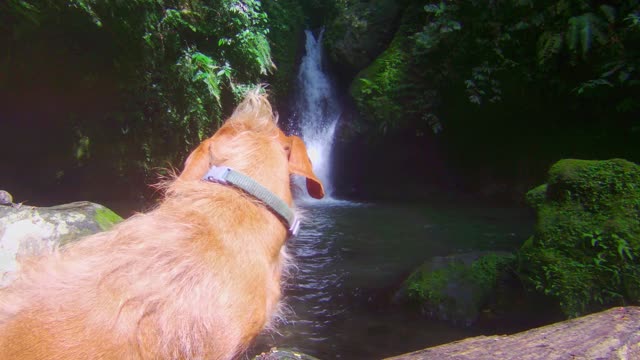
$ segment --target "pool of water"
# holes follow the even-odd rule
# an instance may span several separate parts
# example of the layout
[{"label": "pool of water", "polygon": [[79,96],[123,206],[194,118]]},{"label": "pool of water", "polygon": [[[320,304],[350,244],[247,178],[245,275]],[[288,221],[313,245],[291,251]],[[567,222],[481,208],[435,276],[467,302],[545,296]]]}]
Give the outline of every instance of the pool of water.
[{"label": "pool of water", "polygon": [[431,257],[483,250],[515,250],[532,234],[534,221],[532,214],[525,209],[490,207],[468,202],[444,201],[437,204],[374,204],[339,201],[306,202],[299,205],[305,212],[305,221],[298,237],[290,240],[289,247],[297,265],[285,285],[286,321],[278,326],[277,331],[262,335],[251,352],[258,353],[274,346],[292,348],[323,359],[377,359],[480,334],[512,332],[530,327],[527,323],[509,327],[491,326],[456,327],[444,322],[425,318],[416,310],[394,305],[389,301],[394,289],[413,268]]}]

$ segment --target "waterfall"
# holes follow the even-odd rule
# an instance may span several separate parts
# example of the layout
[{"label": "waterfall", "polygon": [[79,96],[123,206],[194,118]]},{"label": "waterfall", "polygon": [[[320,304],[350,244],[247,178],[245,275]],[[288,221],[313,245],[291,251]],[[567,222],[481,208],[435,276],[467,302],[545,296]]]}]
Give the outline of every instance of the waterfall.
[{"label": "waterfall", "polygon": [[296,133],[302,137],[305,143],[316,174],[323,183],[327,200],[332,198],[333,187],[331,175],[331,155],[336,125],[341,113],[334,88],[327,73],[322,68],[323,53],[322,48],[322,38],[324,30],[321,30],[316,39],[310,30],[305,30],[305,54],[302,59],[297,79],[297,93],[294,112],[294,116],[297,120],[296,124],[292,124],[297,129]]}]

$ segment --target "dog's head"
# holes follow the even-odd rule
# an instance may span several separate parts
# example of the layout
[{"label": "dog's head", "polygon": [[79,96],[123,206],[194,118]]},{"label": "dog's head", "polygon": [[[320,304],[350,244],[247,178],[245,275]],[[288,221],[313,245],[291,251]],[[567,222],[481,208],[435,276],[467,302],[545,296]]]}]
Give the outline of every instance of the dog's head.
[{"label": "dog's head", "polygon": [[304,142],[298,136],[287,136],[278,128],[270,105],[265,95],[252,90],[221,128],[210,138],[201,143],[187,158],[184,171],[179,175],[179,180],[201,180],[211,166],[227,166],[251,177],[287,202],[291,203],[291,195],[289,178],[291,174],[305,176],[308,193],[318,199],[324,196],[323,185],[314,173]]}]

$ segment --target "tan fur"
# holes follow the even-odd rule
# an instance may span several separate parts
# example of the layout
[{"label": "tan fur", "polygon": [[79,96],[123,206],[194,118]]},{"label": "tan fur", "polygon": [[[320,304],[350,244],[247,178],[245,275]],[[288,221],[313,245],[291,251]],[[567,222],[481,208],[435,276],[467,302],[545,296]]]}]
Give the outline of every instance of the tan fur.
[{"label": "tan fur", "polygon": [[306,151],[299,138],[285,136],[277,127],[267,98],[253,91],[238,107],[232,116],[216,134],[202,143],[189,157],[181,175],[168,185],[165,198],[155,210],[129,218],[109,231],[93,235],[52,254],[24,260],[19,278],[10,286],[0,291],[0,359],[231,359],[241,353],[267,324],[277,310],[280,296],[280,280],[286,256],[284,249],[287,231],[282,222],[263,205],[233,187],[201,181],[202,177],[211,165],[226,165],[250,176],[291,205],[290,174],[303,172],[312,186],[308,189],[316,198],[323,195],[321,184],[312,172]]}]

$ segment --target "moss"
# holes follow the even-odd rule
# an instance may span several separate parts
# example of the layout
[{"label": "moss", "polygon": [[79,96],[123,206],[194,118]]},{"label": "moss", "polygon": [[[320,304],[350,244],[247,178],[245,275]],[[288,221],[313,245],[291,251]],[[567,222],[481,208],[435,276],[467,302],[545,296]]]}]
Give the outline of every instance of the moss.
[{"label": "moss", "polygon": [[520,253],[522,272],[527,282],[537,289],[557,299],[566,315],[576,316],[600,307],[638,301],[640,283],[638,258],[640,253],[640,167],[626,160],[616,159],[603,161],[566,159],[555,164],[550,168],[546,192],[541,192],[541,186],[527,193],[527,200],[537,211],[536,231],[532,240],[522,247]]},{"label": "moss", "polygon": [[409,56],[402,46],[402,38],[397,36],[390,45],[372,64],[357,75],[350,88],[350,92],[361,114],[365,114],[368,120],[377,124],[381,132],[386,132],[389,128],[398,126],[403,117],[402,86],[406,81],[408,70]]},{"label": "moss", "polygon": [[507,255],[489,254],[482,257],[475,261],[471,264],[471,275],[473,282],[482,288],[486,289],[490,289],[495,287],[500,276],[505,268],[512,264],[516,258],[512,255]]},{"label": "moss", "polygon": [[104,207],[101,207],[96,209],[95,215],[94,219],[98,224],[100,228],[104,231],[108,230],[116,224],[124,220],[118,215],[114,212],[109,209]]},{"label": "moss", "polygon": [[447,284],[454,278],[458,278],[465,277],[465,265],[456,261],[443,268],[435,270],[430,270],[430,265],[424,264],[413,273],[407,280],[407,287],[409,296],[415,300],[427,302],[435,304],[443,302],[445,298],[444,290]]},{"label": "moss", "polygon": [[588,211],[599,211],[601,206],[616,207],[618,201],[629,199],[626,195],[630,193],[637,193],[640,189],[640,172],[635,164],[622,159],[614,159],[605,161],[593,160],[564,159],[554,164],[549,171],[548,183],[549,189],[549,199],[557,201],[578,201]]}]

